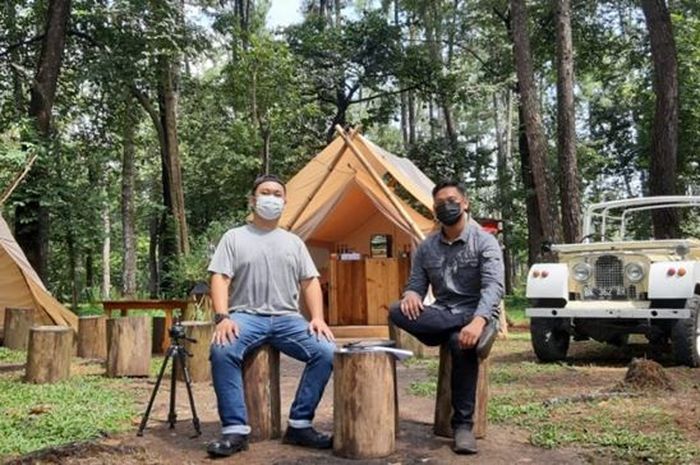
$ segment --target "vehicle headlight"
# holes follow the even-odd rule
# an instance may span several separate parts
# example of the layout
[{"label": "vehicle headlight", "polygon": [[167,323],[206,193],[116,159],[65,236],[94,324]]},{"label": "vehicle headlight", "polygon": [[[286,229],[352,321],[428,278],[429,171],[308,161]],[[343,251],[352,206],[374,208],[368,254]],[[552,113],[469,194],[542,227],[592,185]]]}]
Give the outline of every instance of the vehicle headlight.
[{"label": "vehicle headlight", "polygon": [[576,281],[583,282],[588,281],[591,276],[591,266],[586,263],[581,262],[573,265],[573,276]]},{"label": "vehicle headlight", "polygon": [[642,280],[644,276],[644,269],[640,263],[635,262],[631,262],[626,265],[624,269],[627,278],[631,283],[636,283]]}]

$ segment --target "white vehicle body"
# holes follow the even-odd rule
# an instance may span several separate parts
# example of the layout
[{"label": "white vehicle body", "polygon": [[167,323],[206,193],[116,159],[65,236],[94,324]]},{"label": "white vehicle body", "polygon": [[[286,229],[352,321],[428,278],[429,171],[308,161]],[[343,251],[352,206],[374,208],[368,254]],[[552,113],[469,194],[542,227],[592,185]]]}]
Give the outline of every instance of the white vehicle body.
[{"label": "white vehicle body", "polygon": [[[547,356],[568,349],[560,333],[561,346],[551,347],[552,331],[564,331],[578,339],[591,338],[607,342],[623,342],[628,334],[639,333],[647,335],[650,341],[661,342],[670,338],[676,326],[691,325],[694,362],[682,361],[689,364],[700,363],[700,330],[696,306],[700,304],[700,240],[694,238],[658,240],[625,240],[624,236],[629,230],[627,223],[634,212],[663,208],[700,207],[700,196],[668,196],[628,199],[596,204],[589,207],[585,214],[583,231],[585,243],[553,245],[550,249],[557,254],[558,263],[537,263],[528,271],[526,295],[532,304],[525,314],[533,319],[533,345],[540,358],[553,360],[562,358]],[[596,226],[599,231],[600,242],[592,242]]]}]

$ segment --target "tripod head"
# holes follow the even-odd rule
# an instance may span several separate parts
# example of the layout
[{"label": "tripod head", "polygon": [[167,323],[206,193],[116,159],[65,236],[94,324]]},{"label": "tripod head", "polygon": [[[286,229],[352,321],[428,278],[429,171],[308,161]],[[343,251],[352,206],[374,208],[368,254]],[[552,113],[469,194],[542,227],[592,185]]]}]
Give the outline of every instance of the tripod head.
[{"label": "tripod head", "polygon": [[186,334],[185,329],[180,320],[178,316],[174,320],[173,324],[169,330],[169,335],[171,339],[175,345],[182,345],[182,341],[188,341],[193,343],[197,343],[196,339],[188,337]]}]

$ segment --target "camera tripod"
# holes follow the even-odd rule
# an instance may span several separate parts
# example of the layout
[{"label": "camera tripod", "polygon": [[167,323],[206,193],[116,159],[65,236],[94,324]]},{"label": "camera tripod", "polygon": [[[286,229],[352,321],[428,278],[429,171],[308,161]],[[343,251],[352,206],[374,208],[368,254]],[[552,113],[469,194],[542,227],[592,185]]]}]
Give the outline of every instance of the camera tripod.
[{"label": "camera tripod", "polygon": [[176,387],[178,364],[183,371],[192,414],[192,421],[198,437],[201,433],[200,424],[196,411],[192,390],[190,373],[185,362],[187,356],[192,357],[192,354],[187,351],[182,344],[183,339],[194,343],[198,342],[195,339],[189,338],[185,335],[184,328],[177,319],[169,331],[171,339],[171,344],[167,351],[153,390],[146,410],[142,418],[137,434],[137,436],[142,436],[150,414],[157,393],[162,381],[169,359],[172,358],[172,366],[170,396],[168,419],[170,429],[174,429],[177,416],[175,410]]}]

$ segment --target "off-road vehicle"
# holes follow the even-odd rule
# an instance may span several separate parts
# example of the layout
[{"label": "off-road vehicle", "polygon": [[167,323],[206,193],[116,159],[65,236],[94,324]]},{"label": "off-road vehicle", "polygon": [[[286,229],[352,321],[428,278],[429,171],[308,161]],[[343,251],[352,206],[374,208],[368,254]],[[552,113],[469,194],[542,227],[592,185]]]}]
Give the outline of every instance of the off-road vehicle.
[{"label": "off-road vehicle", "polygon": [[575,341],[590,339],[617,345],[625,344],[630,334],[643,334],[653,347],[670,347],[676,362],[692,367],[700,367],[700,240],[695,238],[656,240],[628,240],[631,218],[640,218],[639,212],[662,208],[700,207],[700,196],[661,196],[611,201],[590,205],[583,219],[583,243],[551,245],[551,249],[557,258],[556,263],[537,263],[528,272],[526,296],[531,303],[525,314],[530,317],[532,343],[536,356],[542,361],[558,361],[566,358],[571,338]]}]

